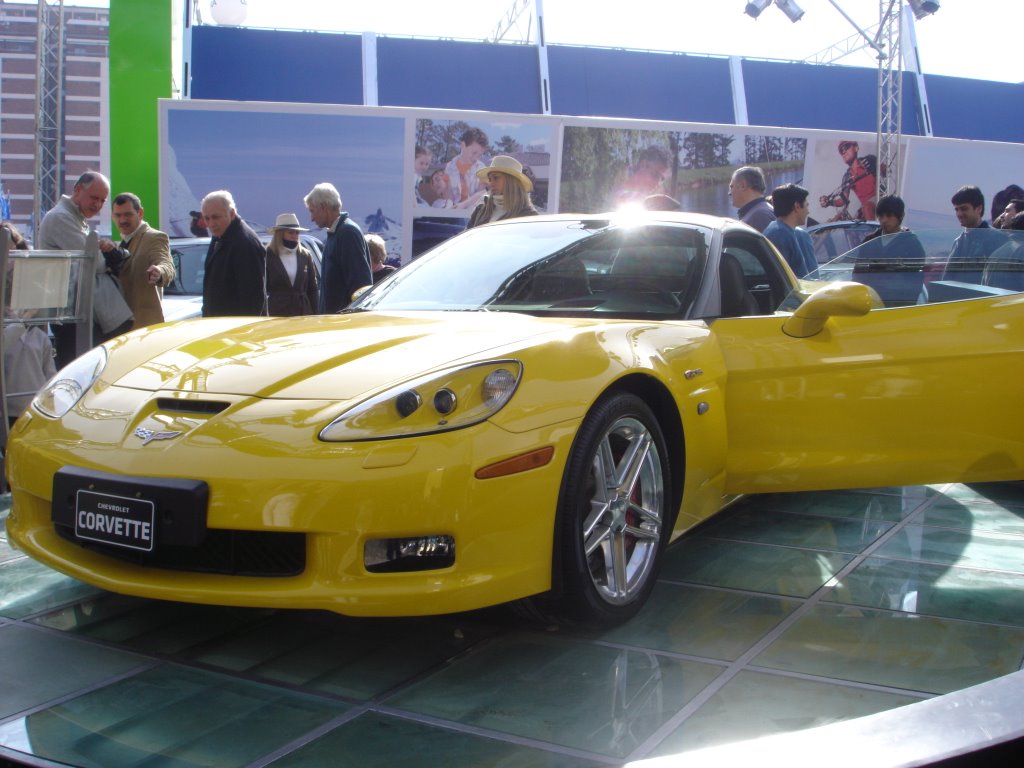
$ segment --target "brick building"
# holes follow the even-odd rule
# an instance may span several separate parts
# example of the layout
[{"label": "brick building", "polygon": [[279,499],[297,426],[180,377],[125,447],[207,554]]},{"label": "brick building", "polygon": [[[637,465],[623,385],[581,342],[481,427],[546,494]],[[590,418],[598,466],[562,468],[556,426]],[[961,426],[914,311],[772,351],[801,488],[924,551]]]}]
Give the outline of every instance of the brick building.
[{"label": "brick building", "polygon": [[[28,235],[34,231],[32,224],[37,137],[36,118],[38,13],[36,4],[11,3],[0,0],[0,191],[9,197],[12,221]],[[88,168],[109,169],[109,137],[106,118],[108,98],[108,8],[64,7],[64,58],[62,96],[63,152],[56,152],[61,167],[58,171],[62,180],[57,194],[66,193],[74,179]],[[49,12],[56,15],[58,7],[50,4]]]}]

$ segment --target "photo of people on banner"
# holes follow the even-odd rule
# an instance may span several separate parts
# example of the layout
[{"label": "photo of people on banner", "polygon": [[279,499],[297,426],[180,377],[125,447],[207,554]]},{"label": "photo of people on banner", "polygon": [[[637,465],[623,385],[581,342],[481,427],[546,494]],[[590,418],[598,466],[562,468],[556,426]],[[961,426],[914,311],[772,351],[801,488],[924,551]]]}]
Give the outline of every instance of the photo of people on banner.
[{"label": "photo of people on banner", "polygon": [[472,124],[462,120],[444,120],[418,119],[416,123],[413,162],[412,190],[417,208],[430,208],[433,212],[448,211],[459,217],[468,217],[488,192],[487,182],[478,173],[488,167],[493,157],[500,155],[512,157],[522,165],[522,172],[533,182],[532,199],[537,210],[546,210],[551,156],[550,147],[555,143],[555,134],[551,126],[525,122],[512,124],[500,122]]},{"label": "photo of people on banner", "polygon": [[834,213],[826,219],[830,222],[845,220],[874,220],[876,203],[878,198],[878,171],[882,173],[881,195],[885,194],[885,177],[888,171],[884,166],[879,170],[876,154],[861,155],[859,142],[847,139],[838,142],[838,153],[847,167],[837,187],[829,193],[820,195],[819,205],[825,209],[835,209]]},{"label": "photo of people on banner", "polygon": [[583,126],[568,126],[564,128],[559,210],[595,213],[616,210],[630,206],[695,212],[724,216],[736,216],[736,210],[730,198],[729,185],[734,171],[744,166],[756,165],[764,172],[768,191],[775,186],[803,180],[807,141],[803,137],[730,133],[661,131]]}]

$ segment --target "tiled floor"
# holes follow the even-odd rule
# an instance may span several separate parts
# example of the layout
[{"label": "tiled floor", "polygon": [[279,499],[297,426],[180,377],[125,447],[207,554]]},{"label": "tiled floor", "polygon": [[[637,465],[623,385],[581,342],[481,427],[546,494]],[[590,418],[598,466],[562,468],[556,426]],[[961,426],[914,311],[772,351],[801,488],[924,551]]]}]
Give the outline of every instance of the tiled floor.
[{"label": "tiled floor", "polygon": [[640,617],[612,631],[593,633],[525,624],[498,610],[429,619],[355,620],[329,614],[204,607],[142,600],[103,593],[50,571],[0,544],[0,759],[31,755],[35,765],[184,767],[205,765],[230,766],[578,766],[613,765],[863,716],[971,686],[1021,669],[1024,644],[1024,483],[749,497],[670,547],[657,589]]}]

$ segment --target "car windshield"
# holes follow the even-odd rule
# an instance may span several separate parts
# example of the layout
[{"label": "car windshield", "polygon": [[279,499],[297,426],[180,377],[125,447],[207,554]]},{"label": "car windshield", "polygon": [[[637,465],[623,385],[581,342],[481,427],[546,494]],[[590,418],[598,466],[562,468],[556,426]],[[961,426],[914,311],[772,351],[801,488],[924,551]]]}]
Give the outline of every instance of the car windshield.
[{"label": "car windshield", "polygon": [[[869,240],[819,268],[805,279],[813,281],[853,281],[865,284],[874,289],[886,307],[898,307],[1014,293],[1024,290],[1024,231],[1001,230],[986,227],[973,229],[925,229],[886,235]],[[793,293],[783,305],[783,309],[794,309],[806,294]]]},{"label": "car windshield", "polygon": [[693,299],[704,268],[712,230],[694,225],[614,222],[607,219],[525,219],[472,229],[439,245],[360,298],[353,310],[418,310],[507,311],[571,315],[601,314],[625,317],[682,316]]},{"label": "car windshield", "polygon": [[854,221],[841,221],[807,227],[807,231],[810,235],[814,249],[816,264],[824,264],[843,254],[862,243],[867,236],[878,229],[878,222]]}]

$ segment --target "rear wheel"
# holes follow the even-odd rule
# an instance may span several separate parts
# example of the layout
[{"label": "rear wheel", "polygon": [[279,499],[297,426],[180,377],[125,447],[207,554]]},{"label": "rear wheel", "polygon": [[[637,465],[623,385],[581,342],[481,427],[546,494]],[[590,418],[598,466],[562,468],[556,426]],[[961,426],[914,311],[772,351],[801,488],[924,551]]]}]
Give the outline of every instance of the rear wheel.
[{"label": "rear wheel", "polygon": [[633,616],[642,606],[652,590],[669,532],[666,528],[671,500],[668,455],[662,432],[652,411],[639,397],[617,392],[598,402],[581,426],[564,473],[558,515],[561,528],[563,601],[563,612],[587,623],[600,625],[615,624]]}]

